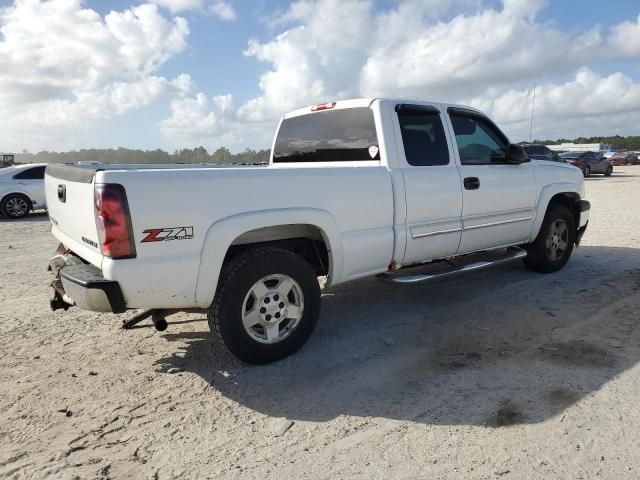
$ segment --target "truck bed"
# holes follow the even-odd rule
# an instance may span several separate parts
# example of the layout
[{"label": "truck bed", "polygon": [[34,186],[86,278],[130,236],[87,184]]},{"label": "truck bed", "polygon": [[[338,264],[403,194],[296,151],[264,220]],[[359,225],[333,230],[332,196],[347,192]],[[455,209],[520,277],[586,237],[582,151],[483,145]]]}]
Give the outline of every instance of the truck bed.
[{"label": "truck bed", "polygon": [[[325,226],[334,254],[333,281],[339,282],[385,271],[393,255],[394,239],[394,203],[390,172],[385,166],[300,168],[253,166],[189,165],[101,165],[52,165],[48,167],[45,181],[48,198],[56,198],[58,189],[66,189],[66,201],[52,201],[50,207],[53,234],[67,247],[83,259],[101,269],[105,278],[117,280],[122,287],[129,308],[153,304],[159,308],[208,306],[214,293],[221,262],[227,247],[224,242],[234,242],[232,225],[242,225],[250,229],[277,224],[281,225],[319,222]],[[98,243],[93,198],[96,184],[121,184],[126,192],[135,242],[136,258],[116,260],[103,256]],[[174,241],[144,242],[149,230],[189,232],[189,235],[176,235]],[[151,285],[141,292],[140,284]]]}]

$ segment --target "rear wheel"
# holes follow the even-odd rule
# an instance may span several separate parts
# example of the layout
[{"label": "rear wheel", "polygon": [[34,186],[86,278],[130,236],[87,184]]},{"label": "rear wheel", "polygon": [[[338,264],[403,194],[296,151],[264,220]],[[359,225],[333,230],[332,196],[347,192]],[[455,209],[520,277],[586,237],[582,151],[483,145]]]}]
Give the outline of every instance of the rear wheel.
[{"label": "rear wheel", "polygon": [[0,210],[5,217],[12,218],[16,218],[14,219],[25,217],[31,209],[31,203],[28,198],[21,194],[10,194],[3,199],[0,205]]},{"label": "rear wheel", "polygon": [[584,170],[583,171],[583,175],[585,178],[590,176],[591,172],[590,166],[586,166]]},{"label": "rear wheel", "polygon": [[319,284],[314,270],[302,257],[288,250],[270,247],[258,247],[247,251],[233,258],[222,268],[220,283],[213,302],[208,311],[208,322],[216,342],[238,358],[250,364],[266,364],[283,358],[295,352],[307,341],[314,329],[319,317],[321,298]]},{"label": "rear wheel", "polygon": [[612,175],[613,167],[610,165],[609,165],[606,170],[604,175],[606,176],[610,176]]},{"label": "rear wheel", "polygon": [[523,262],[532,270],[544,273],[549,273],[557,271],[564,267],[571,255],[574,246],[576,233],[574,216],[566,206],[559,204],[552,204],[548,209],[539,233],[534,242],[526,246],[528,253]]}]

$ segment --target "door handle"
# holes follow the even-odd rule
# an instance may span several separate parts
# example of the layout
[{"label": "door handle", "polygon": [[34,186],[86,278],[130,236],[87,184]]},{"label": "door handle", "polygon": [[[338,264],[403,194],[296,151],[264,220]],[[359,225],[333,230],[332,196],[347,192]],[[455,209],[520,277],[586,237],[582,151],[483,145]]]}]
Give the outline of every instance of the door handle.
[{"label": "door handle", "polygon": [[66,186],[61,184],[61,185],[58,186],[57,190],[57,194],[59,201],[63,202],[61,203],[66,203]]},{"label": "door handle", "polygon": [[470,190],[475,190],[479,189],[480,185],[480,181],[478,177],[466,177],[463,182],[464,186],[465,189]]}]

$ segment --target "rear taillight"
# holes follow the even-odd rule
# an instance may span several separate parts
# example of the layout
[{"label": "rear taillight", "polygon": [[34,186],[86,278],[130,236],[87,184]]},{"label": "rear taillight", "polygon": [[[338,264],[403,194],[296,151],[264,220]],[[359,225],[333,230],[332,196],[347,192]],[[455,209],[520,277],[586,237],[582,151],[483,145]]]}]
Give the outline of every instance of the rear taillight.
[{"label": "rear taillight", "polygon": [[126,194],[123,186],[116,184],[98,184],[95,188],[96,221],[99,239],[103,255],[113,258],[132,258],[136,256],[134,240]]},{"label": "rear taillight", "polygon": [[576,166],[581,164],[583,160],[577,159],[575,160],[570,161],[571,164],[576,165]]}]

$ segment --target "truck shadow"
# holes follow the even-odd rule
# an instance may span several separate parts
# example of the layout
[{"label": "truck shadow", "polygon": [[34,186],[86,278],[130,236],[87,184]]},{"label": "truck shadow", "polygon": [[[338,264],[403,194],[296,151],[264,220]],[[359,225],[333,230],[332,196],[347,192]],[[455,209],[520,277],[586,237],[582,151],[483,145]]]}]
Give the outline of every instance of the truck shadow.
[{"label": "truck shadow", "polygon": [[39,210],[29,214],[23,218],[18,219],[8,218],[0,215],[0,223],[19,222],[45,222],[49,221],[48,213],[43,210]]},{"label": "truck shadow", "polygon": [[276,364],[258,367],[244,365],[212,347],[206,323],[197,331],[164,333],[163,338],[180,346],[181,354],[157,360],[163,369],[175,367],[198,374],[223,395],[262,414],[296,420],[325,421],[343,415],[379,417],[449,425],[466,424],[499,427],[515,424],[542,422],[559,414],[638,362],[640,358],[640,249],[584,246],[579,248],[565,269],[553,275],[532,274],[518,262],[492,270],[421,285],[395,286],[368,279],[339,286],[325,294],[322,316],[314,336],[300,352]]},{"label": "truck shadow", "polygon": [[585,178],[585,181],[589,182],[599,180],[609,180],[615,178],[631,178],[638,177],[638,175],[617,173],[615,172],[609,177],[608,177],[602,174],[593,174],[588,177]]}]

